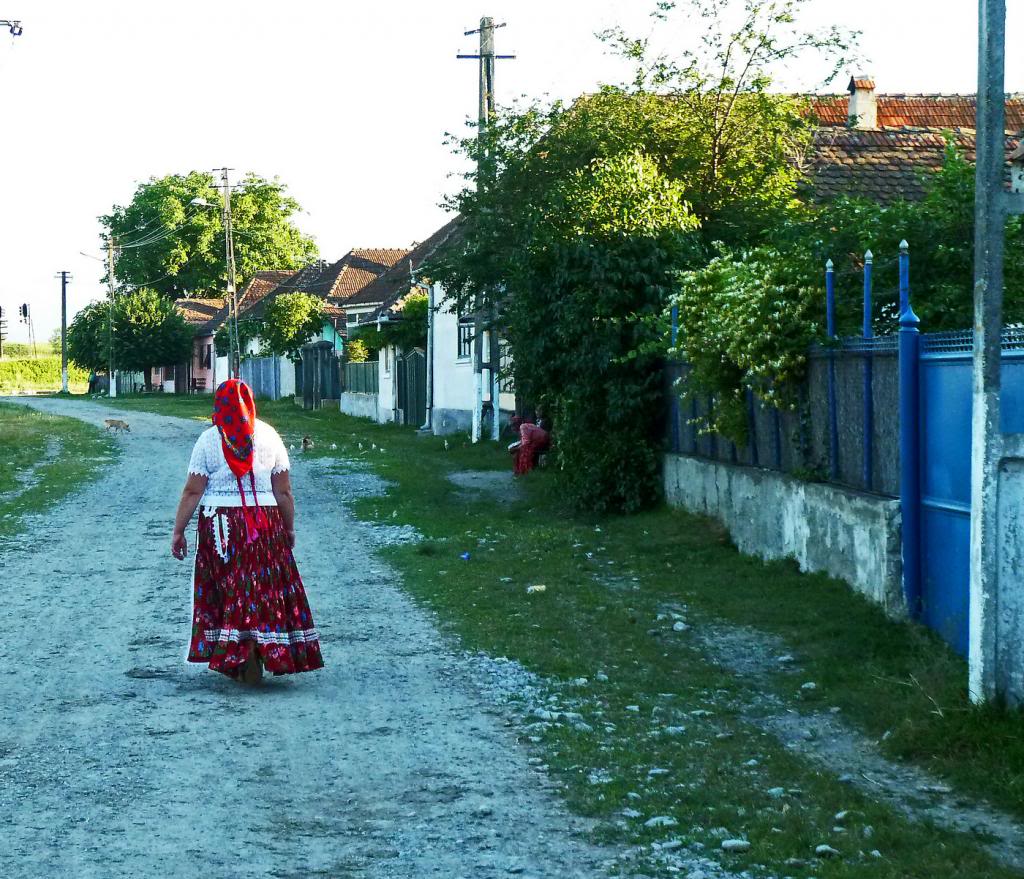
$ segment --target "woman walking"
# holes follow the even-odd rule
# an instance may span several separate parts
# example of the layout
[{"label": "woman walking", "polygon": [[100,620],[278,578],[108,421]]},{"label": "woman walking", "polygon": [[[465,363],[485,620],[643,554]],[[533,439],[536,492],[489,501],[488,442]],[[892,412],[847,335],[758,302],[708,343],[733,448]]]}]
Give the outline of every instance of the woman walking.
[{"label": "woman walking", "polygon": [[172,554],[180,560],[187,556],[185,529],[199,506],[191,637],[187,659],[247,683],[258,683],[264,668],[276,675],[315,670],[323,666],[319,641],[292,551],[295,544],[294,507],[287,452],[279,435],[270,425],[256,419],[255,404],[249,386],[232,378],[216,388],[212,426],[199,436],[192,452],[187,479],[177,511],[171,543]]}]

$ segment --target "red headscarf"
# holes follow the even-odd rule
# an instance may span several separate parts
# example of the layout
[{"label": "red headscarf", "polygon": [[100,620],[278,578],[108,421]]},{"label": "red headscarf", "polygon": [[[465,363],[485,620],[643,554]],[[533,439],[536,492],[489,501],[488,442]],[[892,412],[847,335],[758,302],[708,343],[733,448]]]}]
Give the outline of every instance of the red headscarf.
[{"label": "red headscarf", "polygon": [[256,409],[251,390],[248,385],[238,379],[229,379],[220,384],[216,390],[212,420],[220,434],[224,455],[231,470],[239,478],[251,473],[253,465],[253,440],[256,417]]},{"label": "red headscarf", "polygon": [[[268,520],[259,506],[253,469],[256,409],[251,390],[247,384],[237,379],[229,379],[219,385],[216,391],[212,419],[220,435],[224,456],[238,483],[247,529],[247,541],[251,543],[257,538],[260,527],[268,527]],[[249,475],[256,511],[255,516],[248,510],[242,478]]]}]

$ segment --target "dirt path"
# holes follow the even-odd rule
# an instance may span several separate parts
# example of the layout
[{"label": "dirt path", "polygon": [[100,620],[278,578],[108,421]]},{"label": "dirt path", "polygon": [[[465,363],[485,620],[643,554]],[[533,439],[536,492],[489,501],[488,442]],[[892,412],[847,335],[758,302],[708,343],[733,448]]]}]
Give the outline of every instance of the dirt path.
[{"label": "dirt path", "polygon": [[327,668],[317,673],[266,681],[259,691],[245,690],[217,674],[184,665],[194,527],[189,533],[190,562],[175,562],[168,552],[169,528],[198,422],[56,400],[20,398],[19,402],[100,425],[105,417],[128,418],[133,432],[123,438],[122,462],[77,496],[33,520],[25,535],[0,548],[6,634],[0,643],[0,860],[4,877],[177,879],[204,873],[221,879],[387,877],[598,877],[609,853],[586,845],[578,835],[582,825],[561,809],[497,712],[474,688],[466,661],[451,652],[424,612],[412,605],[368,547],[401,536],[354,520],[344,501],[380,487],[373,477],[361,473],[338,475],[317,461],[294,461],[293,475],[299,507],[297,556],[321,635]]}]

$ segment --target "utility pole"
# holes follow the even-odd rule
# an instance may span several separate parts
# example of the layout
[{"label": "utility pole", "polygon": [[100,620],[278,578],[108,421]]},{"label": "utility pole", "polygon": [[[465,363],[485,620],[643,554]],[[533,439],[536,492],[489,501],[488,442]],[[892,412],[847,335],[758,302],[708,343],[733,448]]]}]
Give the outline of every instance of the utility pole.
[{"label": "utility pole", "polygon": [[3,356],[3,344],[6,337],[6,332],[7,324],[3,307],[0,305],[0,360]]},{"label": "utility pole", "polygon": [[57,276],[61,281],[61,339],[62,393],[69,394],[68,377],[67,329],[67,286],[71,278],[70,272],[62,269]]},{"label": "utility pole", "polygon": [[[496,25],[492,17],[481,17],[479,28],[465,31],[465,35],[479,34],[479,54],[459,54],[457,58],[479,60],[478,139],[483,143],[487,135],[489,123],[495,112],[495,61],[501,59],[514,59],[515,55],[499,55],[495,53],[494,30],[506,26],[504,22]],[[484,302],[482,296],[478,296],[474,308],[473,368],[474,378],[474,403],[472,427],[472,442],[480,442],[482,429],[483,385]],[[496,309],[492,306],[490,310],[490,328],[488,332],[488,354],[490,365],[492,410],[492,439],[498,439],[500,429],[499,416],[499,388],[498,371],[500,356],[496,323]],[[477,189],[486,185],[482,155],[478,158]]]},{"label": "utility pole", "polygon": [[975,216],[974,335],[971,491],[969,692],[973,701],[1004,700],[1010,706],[1024,705],[1024,654],[1021,650],[1021,637],[1024,630],[1024,596],[1020,576],[1020,547],[1024,534],[1024,489],[1021,484],[1024,435],[1003,433],[1001,422],[1001,391],[1004,237],[1007,216],[1024,213],[1024,194],[1007,192],[1004,187],[1005,147],[1005,0],[979,0],[979,42]]},{"label": "utility pole", "polygon": [[227,275],[226,298],[229,309],[229,323],[228,327],[230,367],[232,377],[236,379],[240,378],[240,361],[241,357],[238,322],[238,308],[235,279],[235,261],[233,243],[231,204],[231,189],[229,179],[230,168],[220,168],[223,191],[223,222],[225,233],[225,252]]},{"label": "utility pole", "polygon": [[[112,234],[108,239],[107,245],[108,255],[107,261],[108,289],[109,300],[108,305],[108,397],[113,398],[117,396],[116,379],[114,371],[113,340],[113,319],[115,304],[115,273],[116,243]],[[147,388],[149,385],[149,380],[147,376]]]},{"label": "utility pole", "polygon": [[16,20],[0,20],[0,26],[4,26],[8,28],[12,37],[16,37],[22,35],[23,29],[20,21]]}]

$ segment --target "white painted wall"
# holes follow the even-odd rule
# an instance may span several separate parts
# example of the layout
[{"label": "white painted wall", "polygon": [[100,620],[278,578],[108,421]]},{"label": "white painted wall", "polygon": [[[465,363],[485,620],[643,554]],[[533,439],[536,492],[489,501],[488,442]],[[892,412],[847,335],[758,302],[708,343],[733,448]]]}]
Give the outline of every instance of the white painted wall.
[{"label": "white painted wall", "polygon": [[[433,363],[433,429],[435,434],[451,433],[470,429],[474,397],[472,357],[458,358],[458,320],[453,304],[441,299],[441,304],[434,316],[434,345],[431,355]],[[513,412],[515,408],[515,394],[502,392],[499,399],[499,408],[505,412]],[[485,347],[484,358],[490,357]]]},{"label": "white painted wall", "polygon": [[377,404],[378,410],[378,422],[383,423],[393,422],[395,418],[394,408],[396,396],[396,373],[394,367],[394,349],[390,347],[381,350],[378,354],[379,365],[378,378],[379,387]]}]

